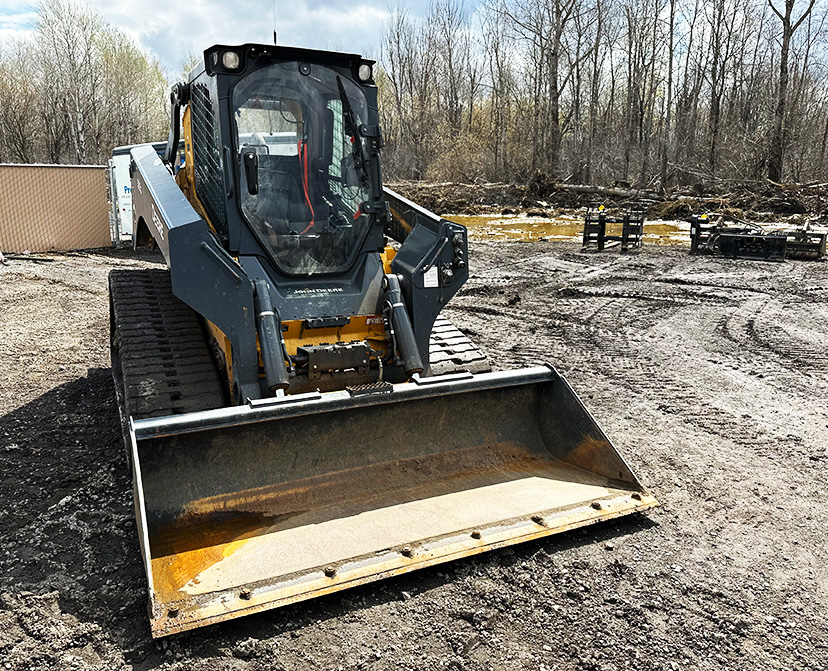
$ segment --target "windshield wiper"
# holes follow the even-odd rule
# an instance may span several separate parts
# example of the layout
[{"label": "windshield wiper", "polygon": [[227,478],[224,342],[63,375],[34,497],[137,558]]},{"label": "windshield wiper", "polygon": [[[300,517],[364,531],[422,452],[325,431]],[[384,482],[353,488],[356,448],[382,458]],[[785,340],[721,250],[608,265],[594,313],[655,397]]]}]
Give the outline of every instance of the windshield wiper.
[{"label": "windshield wiper", "polygon": [[352,137],[352,152],[355,162],[355,167],[359,170],[363,184],[367,183],[368,178],[367,171],[367,160],[365,155],[358,123],[349,98],[345,90],[340,76],[336,74],[336,79],[340,98],[343,108],[343,114],[346,132]]}]

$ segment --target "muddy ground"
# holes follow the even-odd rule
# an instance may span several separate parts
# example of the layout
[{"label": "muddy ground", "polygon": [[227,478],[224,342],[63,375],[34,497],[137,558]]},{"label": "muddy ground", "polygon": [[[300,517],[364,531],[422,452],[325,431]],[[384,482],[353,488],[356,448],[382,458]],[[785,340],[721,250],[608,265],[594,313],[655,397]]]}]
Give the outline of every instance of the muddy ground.
[{"label": "muddy ground", "polygon": [[0,667],[7,669],[372,669],[572,669],[619,670],[828,669],[828,545],[824,510],[828,491],[828,264],[802,261],[771,263],[690,257],[686,247],[647,247],[638,255],[580,255],[574,243],[477,242],[472,249],[472,278],[446,312],[487,350],[498,369],[549,360],[565,373],[662,506],[649,512],[158,641],[151,640],[145,609],[146,590],[133,519],[130,486],[109,370],[106,277],[111,268],[154,266],[158,257],[128,253],[76,253],[15,260],[0,271]]}]

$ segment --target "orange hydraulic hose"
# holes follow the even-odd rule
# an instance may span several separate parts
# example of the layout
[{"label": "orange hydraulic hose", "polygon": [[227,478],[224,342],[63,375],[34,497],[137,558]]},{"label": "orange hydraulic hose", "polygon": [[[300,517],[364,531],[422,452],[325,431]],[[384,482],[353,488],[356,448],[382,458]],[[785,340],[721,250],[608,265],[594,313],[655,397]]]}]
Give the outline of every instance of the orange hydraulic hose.
[{"label": "orange hydraulic hose", "polygon": [[304,139],[299,142],[298,148],[299,152],[300,166],[304,193],[306,201],[311,213],[311,220],[308,226],[300,233],[304,234],[313,227],[315,218],[314,211],[309,196],[309,181],[307,155],[307,144]]}]

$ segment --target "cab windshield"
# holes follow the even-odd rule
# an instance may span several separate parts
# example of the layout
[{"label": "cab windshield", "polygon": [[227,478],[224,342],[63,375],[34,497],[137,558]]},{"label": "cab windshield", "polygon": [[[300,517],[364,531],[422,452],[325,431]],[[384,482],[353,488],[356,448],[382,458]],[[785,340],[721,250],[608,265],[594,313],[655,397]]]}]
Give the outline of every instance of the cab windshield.
[{"label": "cab windshield", "polygon": [[[240,183],[240,206],[246,219],[268,249],[279,268],[288,274],[315,274],[340,272],[350,267],[371,223],[369,217],[360,211],[360,204],[369,199],[368,180],[360,159],[360,149],[365,141],[348,122],[345,112],[350,107],[357,127],[367,121],[367,101],[360,87],[326,67],[288,61],[257,70],[239,80],[233,91],[233,105],[237,137],[236,157]],[[248,188],[248,175],[253,182],[251,170],[257,175],[258,190]]]}]

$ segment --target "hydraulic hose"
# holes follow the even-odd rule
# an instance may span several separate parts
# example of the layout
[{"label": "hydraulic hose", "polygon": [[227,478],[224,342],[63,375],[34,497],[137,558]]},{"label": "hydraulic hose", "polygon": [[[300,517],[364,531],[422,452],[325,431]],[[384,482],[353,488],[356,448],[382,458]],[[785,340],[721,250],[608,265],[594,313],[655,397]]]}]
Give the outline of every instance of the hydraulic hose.
[{"label": "hydraulic hose", "polygon": [[383,279],[384,296],[391,311],[391,319],[398,351],[406,376],[422,372],[424,367],[417,345],[411,321],[402,296],[399,278],[394,274],[386,274]]},{"label": "hydraulic hose", "polygon": [[271,393],[279,389],[286,389],[289,385],[289,378],[285,363],[285,353],[282,346],[281,327],[281,321],[279,316],[273,308],[267,283],[261,279],[254,282],[255,288],[254,306],[256,315],[256,325],[260,349],[265,372],[265,377],[267,388]]}]

